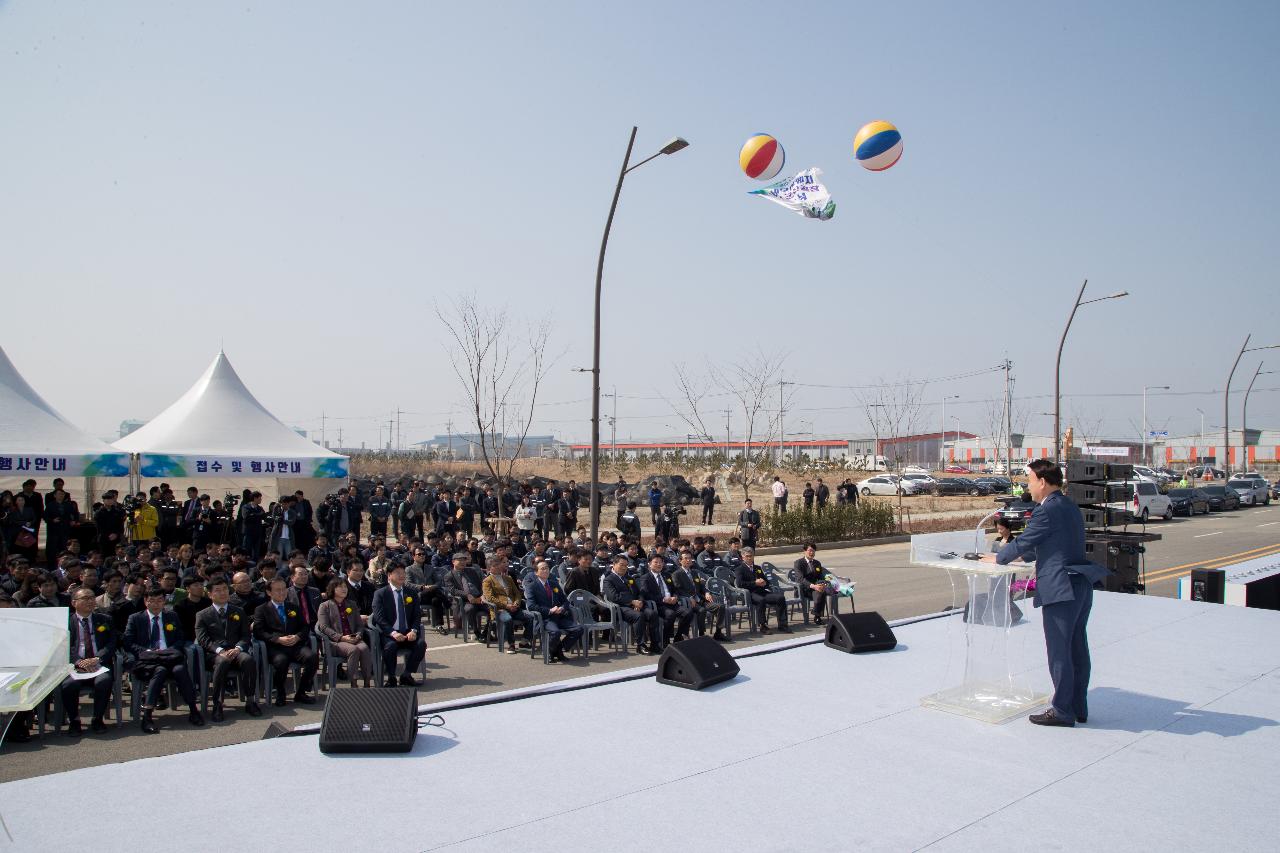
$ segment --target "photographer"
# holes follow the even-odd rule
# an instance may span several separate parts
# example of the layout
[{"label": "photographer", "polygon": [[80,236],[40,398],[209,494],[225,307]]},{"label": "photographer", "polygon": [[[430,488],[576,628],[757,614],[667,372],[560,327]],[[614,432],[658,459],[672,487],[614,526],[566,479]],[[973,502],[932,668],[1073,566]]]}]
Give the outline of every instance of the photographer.
[{"label": "photographer", "polygon": [[361,515],[359,508],[352,500],[348,492],[344,491],[327,497],[318,514],[318,519],[322,524],[330,542],[337,541],[343,534],[352,533],[358,542],[360,537]]},{"label": "photographer", "polygon": [[679,523],[679,516],[687,513],[685,506],[678,504],[668,504],[663,507],[660,514],[658,526],[655,532],[655,537],[664,539],[669,542],[680,536]]},{"label": "photographer", "polygon": [[130,517],[129,527],[130,541],[137,545],[148,543],[156,537],[160,522],[159,513],[155,507],[148,502],[145,493],[140,492],[132,498],[126,498],[125,508]]},{"label": "photographer", "polygon": [[240,511],[240,516],[242,532],[242,547],[249,553],[250,559],[255,562],[260,559],[262,552],[266,512],[262,505],[262,493],[254,490],[250,495],[249,501],[243,504]]},{"label": "photographer", "polygon": [[209,543],[216,542],[217,538],[216,516],[210,502],[212,498],[207,494],[200,494],[194,512],[194,516],[189,528],[191,536],[193,549],[196,553],[203,553]]},{"label": "photographer", "polygon": [[269,542],[269,549],[278,553],[286,558],[295,549],[301,549],[296,537],[295,527],[297,523],[297,497],[286,495],[274,506],[269,520],[271,524]]},{"label": "photographer", "polygon": [[125,512],[116,502],[117,494],[116,490],[110,490],[103,495],[101,507],[94,513],[94,520],[98,535],[98,550],[103,554],[114,555],[116,547],[124,542]]}]

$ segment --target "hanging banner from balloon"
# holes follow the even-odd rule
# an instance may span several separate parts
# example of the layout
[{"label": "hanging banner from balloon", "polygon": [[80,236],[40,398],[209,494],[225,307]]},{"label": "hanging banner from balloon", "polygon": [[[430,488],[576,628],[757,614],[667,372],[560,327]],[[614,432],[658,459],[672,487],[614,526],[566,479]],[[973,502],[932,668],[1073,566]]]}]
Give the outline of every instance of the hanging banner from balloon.
[{"label": "hanging banner from balloon", "polygon": [[819,181],[822,171],[818,168],[812,168],[801,172],[791,178],[782,180],[749,193],[769,199],[807,218],[827,220],[833,218],[836,207],[824,185]]}]

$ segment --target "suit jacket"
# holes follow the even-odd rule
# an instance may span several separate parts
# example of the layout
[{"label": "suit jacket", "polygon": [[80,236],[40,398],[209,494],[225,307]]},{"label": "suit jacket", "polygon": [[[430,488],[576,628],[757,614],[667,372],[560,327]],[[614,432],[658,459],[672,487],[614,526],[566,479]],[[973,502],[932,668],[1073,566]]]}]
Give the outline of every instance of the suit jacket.
[{"label": "suit jacket", "polygon": [[254,638],[269,644],[277,644],[280,639],[287,636],[298,636],[302,642],[308,641],[310,630],[299,611],[295,602],[284,601],[285,617],[282,623],[274,601],[268,600],[257,607],[253,617],[252,631]]},{"label": "suit jacket", "polygon": [[[316,629],[317,633],[327,638],[332,642],[340,642],[342,637],[341,620],[338,604],[331,600],[321,603]],[[343,606],[351,610],[346,616],[350,633],[360,635],[365,627],[364,620],[352,598],[349,595]]]},{"label": "suit jacket", "polygon": [[490,574],[485,577],[482,583],[482,594],[485,601],[496,607],[505,608],[513,603],[519,606],[523,606],[524,598],[519,582],[510,574],[499,576]]},{"label": "suit jacket", "polygon": [[249,620],[243,609],[235,605],[228,603],[225,607],[226,615],[225,620],[219,617],[216,607],[212,605],[200,611],[197,615],[195,623],[195,639],[199,647],[204,650],[207,660],[211,660],[217,653],[218,648],[226,649],[234,646],[246,653],[251,652],[251,641]]},{"label": "suit jacket", "polygon": [[[135,663],[142,652],[150,648],[151,613],[144,609],[131,615],[126,625],[124,641],[124,652]],[[167,647],[185,651],[190,642],[183,636],[179,619],[174,611],[166,609],[160,615],[160,622]]]},{"label": "suit jacket", "polygon": [[[98,657],[109,667],[114,667],[117,644],[116,634],[111,616],[100,612],[93,612],[89,617],[91,630]],[[69,615],[69,629],[70,635],[69,658],[71,663],[76,663],[80,637],[80,617],[72,610]]]},{"label": "suit jacket", "polygon": [[[771,591],[772,586],[770,573],[759,563],[749,566],[744,562],[735,566],[737,586],[742,589],[761,594]],[[763,579],[770,583],[763,587],[757,586],[755,582],[758,579]]]},{"label": "suit jacket", "polygon": [[462,594],[473,597],[479,597],[483,595],[484,579],[474,566],[468,566],[460,572],[451,571],[442,578],[442,588],[446,595],[451,597]]},{"label": "suit jacket", "polygon": [[611,570],[603,576],[601,587],[602,597],[606,600],[625,608],[630,608],[633,601],[640,600],[642,597],[634,579],[627,577],[620,577]]},{"label": "suit jacket", "polygon": [[679,567],[669,578],[669,583],[675,595],[682,597],[690,597],[699,602],[704,602],[706,593],[705,580],[693,569],[686,571],[683,567]]},{"label": "suit jacket", "polygon": [[811,561],[804,556],[795,561],[794,568],[799,577],[802,590],[807,592],[811,584],[821,583],[827,581],[827,573],[821,562],[816,559]]},{"label": "suit jacket", "polygon": [[321,603],[321,592],[314,586],[309,585],[301,590],[291,583],[286,595],[286,604],[291,605],[299,610],[299,617],[303,616],[299,595],[305,595],[307,599],[307,614],[310,618],[306,622],[308,629],[314,628],[318,618],[318,613]]},{"label": "suit jacket", "polygon": [[[374,594],[372,612],[369,622],[385,636],[396,629],[397,614],[396,601],[393,588],[390,584],[381,588]],[[403,588],[405,619],[407,630],[417,630],[422,617],[421,602],[416,590],[406,584]]]},{"label": "suit jacket", "polygon": [[[663,600],[661,587],[652,572],[646,571],[642,576],[639,585],[642,599],[647,602],[651,602],[660,607],[668,605]],[[661,579],[666,586],[669,595],[677,595],[673,582],[664,575]]]},{"label": "suit jacket", "polygon": [[1035,509],[1020,535],[1001,549],[996,556],[997,564],[1006,565],[1020,557],[1028,557],[1036,560],[1036,589],[1032,605],[1051,604],[1075,600],[1070,579],[1071,573],[1083,576],[1092,584],[1102,580],[1110,574],[1107,569],[1085,559],[1083,518],[1079,508],[1068,498],[1060,493],[1049,494]]},{"label": "suit jacket", "polygon": [[550,618],[550,611],[552,607],[564,607],[567,611],[569,603],[560,583],[556,578],[549,576],[546,583],[550,586],[550,594],[536,573],[530,573],[525,578],[523,583],[525,602],[525,608],[538,613],[545,618]]},{"label": "suit jacket", "polygon": [[373,597],[375,590],[375,585],[367,579],[361,582],[358,589],[348,580],[349,599],[353,599],[361,615],[366,616],[371,615]]}]

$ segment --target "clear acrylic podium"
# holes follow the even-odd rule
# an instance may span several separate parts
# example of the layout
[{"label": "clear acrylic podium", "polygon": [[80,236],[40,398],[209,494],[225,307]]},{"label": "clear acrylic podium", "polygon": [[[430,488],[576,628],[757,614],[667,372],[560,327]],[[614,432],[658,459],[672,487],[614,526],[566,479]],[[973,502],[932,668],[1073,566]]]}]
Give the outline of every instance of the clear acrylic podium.
[{"label": "clear acrylic podium", "polygon": [[1014,621],[1010,597],[1010,583],[1017,569],[963,558],[966,553],[983,553],[988,551],[981,522],[977,530],[913,535],[911,539],[910,564],[946,570],[953,589],[953,608],[965,610],[963,626],[963,678],[961,683],[922,698],[922,705],[994,723],[999,723],[1037,708],[1048,701],[1048,695],[1034,691],[1027,673],[1014,673],[1011,649]]},{"label": "clear acrylic podium", "polygon": [[14,714],[35,709],[63,680],[73,669],[69,661],[68,607],[27,609],[0,609],[0,739],[1,741]]}]

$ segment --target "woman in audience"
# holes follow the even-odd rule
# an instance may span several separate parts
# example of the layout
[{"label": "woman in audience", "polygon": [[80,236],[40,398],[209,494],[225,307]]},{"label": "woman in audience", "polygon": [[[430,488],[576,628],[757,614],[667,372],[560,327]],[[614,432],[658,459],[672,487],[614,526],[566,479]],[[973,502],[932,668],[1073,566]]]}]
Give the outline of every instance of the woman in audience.
[{"label": "woman in audience", "polygon": [[351,687],[357,687],[358,675],[367,689],[372,685],[372,653],[363,635],[364,621],[354,600],[349,600],[350,588],[346,579],[339,578],[328,582],[326,589],[326,600],[319,606],[316,631],[330,641],[338,653],[347,656],[347,674]]}]

